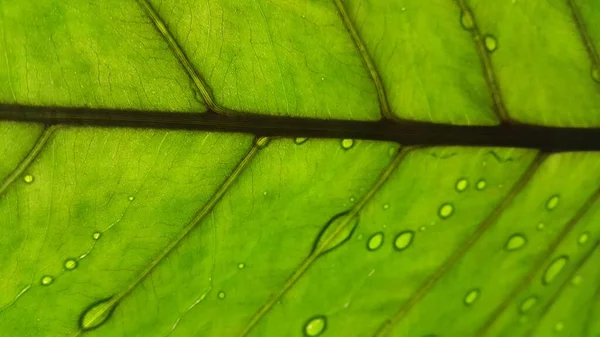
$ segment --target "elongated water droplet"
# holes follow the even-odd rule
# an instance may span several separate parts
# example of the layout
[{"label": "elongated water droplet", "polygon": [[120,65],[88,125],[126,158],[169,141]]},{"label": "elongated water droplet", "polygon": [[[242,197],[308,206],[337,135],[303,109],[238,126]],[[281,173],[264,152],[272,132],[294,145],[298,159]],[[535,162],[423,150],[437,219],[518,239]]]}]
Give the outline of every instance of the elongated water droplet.
[{"label": "elongated water droplet", "polygon": [[453,205],[449,203],[444,203],[439,209],[438,213],[440,218],[445,219],[449,217],[453,214],[454,210],[454,206]]},{"label": "elongated water droplet", "polygon": [[469,30],[473,29],[474,27],[474,19],[472,13],[469,11],[463,11],[461,14],[461,24],[464,29]]},{"label": "elongated water droplet", "polygon": [[268,145],[269,141],[269,138],[267,137],[261,137],[257,139],[256,139],[255,143],[258,148],[260,149],[264,148]]},{"label": "elongated water droplet", "polygon": [[526,244],[527,240],[525,236],[523,234],[517,233],[518,234],[513,234],[507,241],[505,245],[505,249],[509,251],[513,251],[517,250],[521,248]]},{"label": "elongated water droplet", "polygon": [[470,305],[474,303],[478,298],[480,293],[480,290],[478,289],[472,289],[466,294],[464,298],[464,302],[466,305]]},{"label": "elongated water droplet", "polygon": [[302,144],[308,140],[308,138],[304,137],[298,137],[294,139],[294,143],[298,145]]},{"label": "elongated water droplet", "polygon": [[477,183],[476,185],[476,189],[480,191],[485,189],[487,185],[486,181],[484,179],[480,179]]},{"label": "elongated water droplet", "polygon": [[394,247],[397,251],[401,251],[409,247],[411,244],[413,240],[415,232],[410,230],[409,230],[401,232],[397,235],[394,241]]},{"label": "elongated water droplet", "polygon": [[24,182],[28,183],[28,184],[33,182],[34,178],[33,175],[29,174],[28,174],[23,177]]},{"label": "elongated water droplet", "polygon": [[595,66],[593,67],[592,68],[591,75],[593,80],[599,83],[600,83],[600,68]]},{"label": "elongated water droplet", "polygon": [[218,294],[218,298],[221,299],[225,299],[226,295],[224,291],[220,291]]},{"label": "elongated water droplet", "polygon": [[114,310],[117,304],[117,302],[112,301],[110,297],[99,301],[93,304],[86,309],[83,313],[80,318],[80,323],[81,329],[85,331],[93,329],[103,324],[107,321],[111,314]]},{"label": "elongated water droplet", "polygon": [[586,231],[580,235],[578,239],[578,243],[581,245],[585,244],[588,241],[590,233]]},{"label": "elongated water droplet", "polygon": [[384,240],[384,236],[383,232],[377,232],[370,237],[367,242],[367,249],[371,251],[374,251],[378,249],[382,246]]},{"label": "elongated water droplet", "polygon": [[564,255],[555,259],[548,267],[545,272],[542,280],[544,285],[547,285],[551,283],[562,270],[567,263],[569,259],[568,256]]},{"label": "elongated water droplet", "polygon": [[491,35],[486,35],[484,38],[484,44],[486,48],[489,52],[492,52],[496,50],[498,46],[497,41],[495,37]]},{"label": "elongated water droplet", "polygon": [[101,232],[94,232],[92,236],[93,239],[95,240],[99,240],[101,238],[102,234]]},{"label": "elongated water droplet", "polygon": [[309,319],[305,325],[304,330],[304,334],[307,336],[312,337],[317,336],[321,334],[325,331],[327,323],[326,317],[322,315],[319,315]]},{"label": "elongated water droplet", "polygon": [[74,270],[77,266],[78,264],[77,260],[73,259],[67,259],[64,264],[64,268],[67,270]]},{"label": "elongated water droplet", "polygon": [[54,277],[49,275],[46,275],[41,278],[41,284],[46,286],[51,284],[54,281]]},{"label": "elongated water droplet", "polygon": [[343,149],[347,150],[353,147],[354,145],[354,140],[352,139],[344,139],[341,141],[341,145]]},{"label": "elongated water droplet", "polygon": [[462,178],[463,179],[459,179],[456,183],[455,188],[458,192],[462,192],[466,190],[468,186],[468,182],[466,179]]},{"label": "elongated water droplet", "polygon": [[552,195],[548,200],[546,204],[546,208],[549,210],[552,210],[556,208],[559,202],[559,196],[557,195]]},{"label": "elongated water droplet", "polygon": [[338,247],[350,239],[359,222],[358,216],[349,217],[349,212],[343,212],[333,217],[323,228],[316,239],[313,248],[313,252],[319,250],[321,255]]},{"label": "elongated water droplet", "polygon": [[522,301],[521,306],[520,304],[519,309],[521,313],[525,313],[530,310],[533,306],[535,306],[538,301],[538,298],[535,296],[531,296]]}]

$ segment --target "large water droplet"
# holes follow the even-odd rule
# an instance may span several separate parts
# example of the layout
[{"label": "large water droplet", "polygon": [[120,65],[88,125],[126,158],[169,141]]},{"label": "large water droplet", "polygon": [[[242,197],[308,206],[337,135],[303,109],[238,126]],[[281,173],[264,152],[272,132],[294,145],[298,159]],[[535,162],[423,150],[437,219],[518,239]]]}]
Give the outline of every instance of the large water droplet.
[{"label": "large water droplet", "polygon": [[368,239],[367,245],[367,249],[371,251],[374,251],[378,249],[382,246],[384,240],[384,236],[383,232],[378,232],[374,234]]},{"label": "large water droplet", "polygon": [[312,337],[317,336],[321,334],[325,331],[327,323],[326,317],[322,315],[319,315],[309,319],[304,328],[304,332],[306,336]]},{"label": "large water droplet", "polygon": [[593,67],[592,68],[591,75],[593,80],[599,83],[600,83],[600,68],[595,66]]},{"label": "large water droplet", "polygon": [[449,203],[444,203],[439,209],[438,213],[440,217],[440,218],[445,219],[449,217],[453,214],[454,210],[454,206],[453,205]]},{"label": "large water droplet", "polygon": [[343,149],[347,150],[353,147],[354,145],[354,140],[352,139],[344,139],[341,141],[341,145]]},{"label": "large water droplet", "polygon": [[221,299],[225,299],[226,295],[224,291],[220,291],[218,294],[218,298]]},{"label": "large water droplet", "polygon": [[80,318],[80,323],[81,329],[85,331],[90,330],[96,328],[106,322],[114,310],[116,306],[117,302],[111,300],[111,298],[107,298],[99,301],[93,304],[86,309],[83,313]]},{"label": "large water droplet", "polygon": [[309,138],[303,137],[298,137],[294,139],[294,143],[298,145],[305,143],[308,139]]},{"label": "large water droplet", "polygon": [[64,264],[64,268],[67,270],[73,270],[76,268],[77,268],[78,263],[77,260],[73,259],[67,259]]},{"label": "large water droplet", "polygon": [[567,263],[569,259],[568,256],[564,255],[555,259],[548,267],[545,272],[542,280],[544,285],[547,285],[551,283],[562,270]]},{"label": "large water droplet", "polygon": [[476,189],[480,191],[485,189],[487,185],[486,181],[484,179],[480,179],[477,183],[476,185]]},{"label": "large water droplet", "polygon": [[535,296],[531,296],[523,300],[523,301],[519,307],[519,309],[521,313],[525,313],[531,309],[538,301],[538,298]]},{"label": "large water droplet", "polygon": [[462,192],[467,189],[468,185],[468,181],[467,180],[463,178],[458,180],[455,185],[455,189],[459,192]]},{"label": "large water droplet", "polygon": [[49,275],[46,275],[42,277],[40,283],[41,281],[41,284],[46,286],[52,284],[54,280],[54,277]]},{"label": "large water droplet", "polygon": [[586,243],[588,241],[590,233],[586,231],[579,236],[578,241],[579,244],[582,245]]},{"label": "large water droplet", "polygon": [[478,289],[472,289],[466,294],[464,298],[464,302],[466,305],[470,305],[474,303],[478,298],[480,293],[480,290]]},{"label": "large water droplet", "polygon": [[497,41],[495,37],[491,35],[486,35],[484,38],[484,44],[486,49],[490,52],[492,52],[496,50],[498,46],[498,45]]},{"label": "large water droplet", "polygon": [[95,240],[99,240],[101,238],[102,234],[101,232],[95,232],[94,234],[93,232],[92,238]]},{"label": "large water droplet", "polygon": [[413,240],[415,232],[410,230],[409,230],[401,232],[397,235],[394,241],[394,246],[396,250],[401,251],[409,247],[411,244]]},{"label": "large water droplet", "polygon": [[549,210],[552,210],[556,208],[559,202],[559,196],[557,195],[552,195],[548,200],[546,204],[546,208]]},{"label": "large water droplet", "polygon": [[323,228],[317,237],[313,246],[313,252],[319,250],[321,255],[338,247],[350,239],[358,224],[358,216],[356,215],[349,219],[349,212],[343,212],[333,217]]},{"label": "large water droplet", "polygon": [[505,245],[505,249],[509,251],[513,251],[517,250],[521,248],[526,244],[527,240],[525,236],[523,234],[517,233],[518,234],[513,234],[507,241]]},{"label": "large water droplet", "polygon": [[473,29],[475,24],[474,23],[474,19],[472,13],[469,11],[463,11],[461,14],[461,24],[464,29],[469,30]]},{"label": "large water droplet", "polygon": [[29,174],[28,174],[23,177],[24,182],[28,183],[32,183],[34,179],[33,175]]}]

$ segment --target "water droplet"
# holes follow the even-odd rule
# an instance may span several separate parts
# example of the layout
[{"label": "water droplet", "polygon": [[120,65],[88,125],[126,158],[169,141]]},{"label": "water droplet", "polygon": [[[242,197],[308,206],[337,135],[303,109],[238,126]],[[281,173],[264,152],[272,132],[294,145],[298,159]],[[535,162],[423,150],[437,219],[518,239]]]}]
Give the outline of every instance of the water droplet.
[{"label": "water droplet", "polygon": [[115,308],[117,304],[117,302],[111,300],[111,298],[106,298],[95,303],[88,307],[83,313],[80,318],[80,323],[81,329],[85,331],[90,330],[96,328],[106,322]]},{"label": "water droplet", "polygon": [[394,246],[396,250],[401,251],[409,247],[411,244],[413,240],[414,236],[414,231],[408,230],[409,231],[404,231],[399,233],[396,237],[394,241]]},{"label": "water droplet", "polygon": [[386,204],[383,205],[383,209],[385,210],[389,209],[390,205],[386,203]]},{"label": "water droplet", "polygon": [[422,226],[418,229],[421,231],[425,231],[426,229],[426,227],[424,226]]},{"label": "water droplet", "polygon": [[268,192],[267,191],[263,191],[263,196],[267,196]]},{"label": "water droplet", "polygon": [[350,239],[358,224],[358,216],[354,216],[350,219],[348,214],[350,212],[343,212],[333,217],[323,228],[315,241],[313,248],[313,252],[319,250],[321,255],[338,247]]},{"label": "water droplet", "polygon": [[309,138],[303,137],[298,137],[294,139],[294,143],[298,145],[305,143],[308,139]]},{"label": "water droplet", "polygon": [[525,313],[531,309],[531,308],[537,304],[538,300],[539,299],[535,296],[531,296],[522,301],[521,306],[520,304],[519,309],[521,313]]},{"label": "water droplet", "polygon": [[444,203],[439,209],[439,214],[440,218],[445,219],[449,217],[453,214],[454,210],[454,209],[453,205],[449,203]]},{"label": "water droplet", "polygon": [[23,179],[26,183],[32,183],[34,179],[33,175],[29,174],[28,174],[24,176]]},{"label": "water droplet", "polygon": [[497,41],[495,37],[491,35],[486,35],[484,38],[484,44],[486,48],[489,52],[492,52],[496,50],[498,46]]},{"label": "water droplet", "polygon": [[239,269],[241,269],[245,268],[245,264],[243,263],[239,263],[238,266]]},{"label": "water droplet", "polygon": [[371,251],[374,251],[378,249],[382,246],[384,240],[384,236],[383,232],[378,232],[374,234],[368,239],[367,245],[367,249]]},{"label": "water droplet", "polygon": [[588,241],[589,237],[589,232],[586,231],[580,235],[578,239],[578,243],[581,245],[585,244]]},{"label": "water droplet", "polygon": [[470,305],[474,303],[478,298],[480,293],[480,290],[478,289],[473,289],[468,292],[467,293],[464,298],[464,302],[466,305]]},{"label": "water droplet", "polygon": [[564,329],[564,323],[560,322],[558,322],[558,324],[557,322],[554,328],[556,332],[561,331]]},{"label": "water droplet", "polygon": [[94,232],[92,236],[93,239],[95,240],[99,240],[101,238],[102,234],[101,232]]},{"label": "water droplet", "polygon": [[505,245],[505,249],[509,251],[513,251],[517,250],[521,248],[527,243],[527,239],[526,238],[523,234],[518,233],[511,236],[510,236]]},{"label": "water droplet", "polygon": [[593,67],[592,68],[591,75],[593,80],[599,83],[600,83],[600,68],[595,66]]},{"label": "water droplet", "polygon": [[218,293],[218,298],[221,299],[225,299],[226,295],[225,292],[221,291]]},{"label": "water droplet", "polygon": [[363,234],[359,234],[357,237],[357,240],[362,240],[363,238]]},{"label": "water droplet", "polygon": [[77,260],[73,259],[67,259],[64,264],[64,268],[67,270],[74,270],[77,266],[78,265]]},{"label": "water droplet", "polygon": [[132,201],[136,198],[133,196],[129,196],[128,199],[130,201]]},{"label": "water droplet", "polygon": [[569,259],[568,256],[564,255],[555,259],[548,267],[545,272],[542,280],[544,285],[547,285],[551,283],[562,270],[567,263]]},{"label": "water droplet", "polygon": [[556,208],[559,202],[559,196],[557,195],[552,195],[548,200],[546,204],[546,208],[549,210],[552,210]]},{"label": "water droplet", "polygon": [[575,275],[572,280],[573,281],[571,281],[573,285],[579,285],[581,282],[583,278],[579,275]]},{"label": "water droplet", "polygon": [[54,277],[52,276],[46,275],[41,278],[41,284],[44,285],[49,285],[54,281]]},{"label": "water droplet", "polygon": [[305,335],[310,337],[317,336],[321,334],[325,331],[327,322],[325,316],[321,315],[312,318],[308,320],[309,321],[305,324],[304,331]]},{"label": "water droplet", "polygon": [[355,200],[355,198],[353,197],[351,197],[349,198],[350,202],[354,202]]},{"label": "water droplet", "polygon": [[458,192],[462,192],[467,189],[468,185],[468,181],[466,179],[462,178],[457,181],[455,187]]},{"label": "water droplet", "polygon": [[344,139],[341,141],[341,145],[343,149],[347,150],[353,147],[354,145],[354,140],[350,139]]},{"label": "water droplet", "polygon": [[392,157],[397,153],[397,148],[395,147],[390,147],[388,150],[388,154],[391,158]]},{"label": "water droplet", "polygon": [[469,11],[463,11],[461,15],[461,24],[464,29],[469,30],[473,29],[474,27],[474,19],[472,13]]},{"label": "water droplet", "polygon": [[545,227],[545,224],[543,223],[539,223],[536,227],[538,231],[542,231]]},{"label": "water droplet", "polygon": [[480,191],[485,189],[487,185],[486,181],[484,179],[480,179],[477,183],[476,185],[476,189]]},{"label": "water droplet", "polygon": [[255,143],[258,148],[260,149],[264,148],[268,145],[269,141],[269,138],[267,137],[261,137],[257,139],[256,139]]}]

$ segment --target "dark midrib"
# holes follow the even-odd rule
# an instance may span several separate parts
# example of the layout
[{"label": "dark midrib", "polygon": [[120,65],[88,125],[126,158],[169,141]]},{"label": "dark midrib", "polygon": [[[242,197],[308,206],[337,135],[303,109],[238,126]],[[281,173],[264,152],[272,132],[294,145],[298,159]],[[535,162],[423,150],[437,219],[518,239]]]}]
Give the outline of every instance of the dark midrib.
[{"label": "dark midrib", "polygon": [[57,124],[97,126],[171,129],[250,133],[259,136],[339,138],[392,141],[407,145],[423,145],[427,146],[444,145],[487,146],[534,148],[549,152],[562,151],[581,151],[600,150],[600,128],[566,128],[524,125],[478,126],[460,126],[419,122],[409,123],[397,123],[389,121],[371,121],[326,120],[259,115],[229,116],[209,112],[204,114],[192,113],[157,111],[151,112],[146,111],[59,107],[40,107],[16,105],[0,105],[0,120],[37,122],[49,125]]}]

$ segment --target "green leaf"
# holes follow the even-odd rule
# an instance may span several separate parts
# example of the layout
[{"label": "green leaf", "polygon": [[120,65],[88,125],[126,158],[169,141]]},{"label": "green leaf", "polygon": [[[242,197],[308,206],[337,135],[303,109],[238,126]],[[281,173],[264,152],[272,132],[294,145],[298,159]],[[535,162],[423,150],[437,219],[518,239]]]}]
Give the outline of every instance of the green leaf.
[{"label": "green leaf", "polygon": [[545,336],[558,335],[592,337],[600,335],[600,236],[600,3],[589,0],[534,1],[414,0],[221,1],[155,0],[85,2],[4,0],[0,4],[0,327],[1,336]]}]

